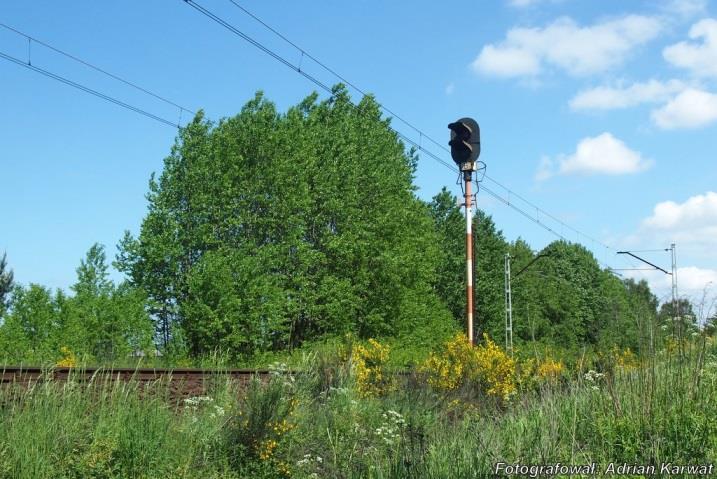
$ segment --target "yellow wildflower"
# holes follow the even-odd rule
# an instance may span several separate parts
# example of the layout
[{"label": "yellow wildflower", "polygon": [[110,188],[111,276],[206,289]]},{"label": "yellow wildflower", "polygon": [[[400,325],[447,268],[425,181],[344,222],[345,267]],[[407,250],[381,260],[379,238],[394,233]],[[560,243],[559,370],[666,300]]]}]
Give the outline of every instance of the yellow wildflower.
[{"label": "yellow wildflower", "polygon": [[357,388],[360,395],[364,397],[373,397],[382,395],[392,387],[391,381],[386,378],[384,373],[385,365],[388,359],[390,349],[387,345],[383,345],[374,339],[368,339],[368,346],[358,345],[353,346],[352,355]]},{"label": "yellow wildflower", "polygon": [[265,461],[270,459],[274,451],[278,445],[278,442],[272,439],[267,440],[263,441],[259,444],[258,451],[260,459]]},{"label": "yellow wildflower", "polygon": [[549,357],[540,362],[535,373],[540,380],[552,383],[556,383],[563,372],[565,368],[563,363],[560,361],[556,361]]},{"label": "yellow wildflower", "polygon": [[613,358],[615,363],[618,367],[624,371],[630,371],[635,369],[639,366],[639,362],[635,354],[631,350],[630,348],[626,348],[622,351],[620,351],[615,347],[612,352]]},{"label": "yellow wildflower", "polygon": [[77,360],[75,355],[70,348],[66,346],[62,346],[60,349],[60,352],[63,356],[56,364],[57,367],[75,367],[77,363]]},{"label": "yellow wildflower", "polygon": [[473,347],[462,334],[458,334],[451,340],[445,343],[444,350],[441,354],[432,353],[424,363],[420,370],[428,374],[428,383],[438,389],[445,391],[456,390],[468,381],[472,381],[481,384],[487,394],[506,399],[516,392],[516,362],[508,355],[486,335],[484,335],[484,344]]}]

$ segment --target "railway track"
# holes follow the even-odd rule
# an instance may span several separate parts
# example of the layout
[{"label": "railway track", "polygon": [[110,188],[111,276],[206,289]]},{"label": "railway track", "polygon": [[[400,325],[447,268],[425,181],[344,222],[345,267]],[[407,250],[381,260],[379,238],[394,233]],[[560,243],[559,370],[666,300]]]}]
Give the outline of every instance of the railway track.
[{"label": "railway track", "polygon": [[47,368],[23,366],[5,366],[0,369],[0,387],[25,389],[33,385],[50,382],[60,385],[69,382],[87,385],[99,385],[111,382],[134,382],[143,390],[154,385],[166,384],[170,398],[175,399],[204,395],[216,380],[230,379],[240,387],[246,386],[255,376],[264,382],[275,372],[265,369],[220,369],[168,368],[139,368],[93,367],[82,368],[62,367]]},{"label": "railway track", "polygon": [[[86,367],[82,368],[66,367],[0,366],[0,395],[7,390],[22,391],[38,384],[51,383],[60,387],[68,383],[83,385],[89,388],[100,387],[119,382],[136,384],[139,393],[143,396],[153,389],[161,395],[166,395],[171,401],[178,401],[188,397],[208,395],[214,386],[228,380],[239,389],[245,388],[254,377],[265,383],[273,375],[282,375],[301,374],[302,371],[258,369],[209,369],[187,368],[133,368],[111,367]],[[425,380],[413,371],[399,370],[391,372],[404,385],[413,381],[421,381]]]}]

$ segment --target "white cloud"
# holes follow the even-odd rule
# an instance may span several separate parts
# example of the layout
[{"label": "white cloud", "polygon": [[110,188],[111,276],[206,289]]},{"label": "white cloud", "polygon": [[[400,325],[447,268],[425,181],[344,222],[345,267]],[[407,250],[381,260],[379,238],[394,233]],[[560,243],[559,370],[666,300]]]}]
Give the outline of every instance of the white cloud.
[{"label": "white cloud", "polygon": [[560,155],[557,159],[553,160],[547,157],[542,158],[536,176],[536,180],[541,181],[558,174],[562,175],[579,174],[586,175],[597,174],[618,175],[635,173],[646,170],[652,165],[652,161],[644,158],[639,152],[632,150],[621,141],[609,133],[605,132],[595,137],[584,138],[578,144],[575,152],[571,155]]},{"label": "white cloud", "polygon": [[[708,227],[717,228],[717,192],[709,192],[691,197],[683,203],[680,204],[673,201],[660,202],[654,207],[652,216],[645,219],[642,224],[648,228],[664,230],[676,230]],[[714,240],[717,242],[717,235]]]},{"label": "white cloud", "polygon": [[696,41],[690,42],[680,42],[665,48],[663,51],[663,56],[667,62],[677,67],[683,68],[698,76],[705,77],[717,77],[717,20],[709,18],[701,20],[693,25],[690,29],[689,34],[689,38]]},{"label": "white cloud", "polygon": [[623,243],[631,247],[648,243],[666,245],[674,241],[681,248],[687,249],[693,258],[699,257],[709,261],[713,261],[715,244],[717,243],[717,193],[711,191],[693,196],[682,203],[671,201],[665,201],[656,204],[651,215],[642,221],[637,232],[625,239]]},{"label": "white cloud", "polygon": [[717,271],[710,269],[703,269],[692,266],[682,268],[678,268],[677,273],[678,289],[685,291],[701,291],[710,283],[717,284]]},{"label": "white cloud", "polygon": [[662,29],[662,22],[656,17],[628,15],[619,18],[601,22],[588,26],[581,26],[568,17],[563,17],[543,28],[513,28],[507,32],[505,40],[499,43],[485,45],[472,64],[472,68],[478,73],[506,77],[536,76],[549,66],[564,70],[572,75],[586,75],[607,70],[622,63],[635,48],[655,38]]},{"label": "white cloud", "polygon": [[619,86],[615,87],[603,86],[580,91],[569,103],[572,110],[608,110],[626,108],[645,103],[654,103],[666,101],[675,94],[685,89],[685,84],[678,80],[671,80],[663,82],[654,79],[647,82],[633,84],[626,87]]},{"label": "white cloud", "polygon": [[[667,247],[672,243],[676,243],[678,269],[677,276],[679,293],[699,298],[704,287],[712,280],[714,289],[717,288],[717,272],[714,260],[714,249],[717,242],[717,192],[710,191],[703,194],[694,195],[683,202],[665,201],[657,203],[653,209],[652,214],[643,220],[635,233],[623,239],[622,243],[626,249],[649,249]],[[633,271],[626,274],[636,277],[647,279],[656,294],[669,294],[671,278],[660,271]],[[668,270],[670,265],[670,256],[668,252],[637,253],[650,261]],[[688,259],[683,262],[682,258]]]},{"label": "white cloud", "polygon": [[540,62],[539,55],[526,49],[520,47],[500,46],[487,45],[482,50],[480,54],[472,64],[473,70],[483,73],[506,77],[527,76],[532,76],[537,75],[540,71]]},{"label": "white cloud", "polygon": [[677,96],[662,107],[653,111],[652,116],[653,121],[661,128],[665,129],[696,128],[704,126],[717,120],[717,95],[704,91],[690,88],[681,92]]},{"label": "white cloud", "polygon": [[[677,267],[677,273],[678,293],[680,297],[687,296],[699,301],[702,295],[701,293],[707,288],[713,290],[717,283],[717,270],[701,268],[695,266]],[[656,270],[649,271],[633,271],[624,273],[628,276],[637,279],[645,279],[648,283],[652,291],[663,301],[669,301],[671,293],[671,276]],[[669,272],[669,253],[665,253],[663,262],[658,259],[651,258],[659,264],[666,267]]]}]

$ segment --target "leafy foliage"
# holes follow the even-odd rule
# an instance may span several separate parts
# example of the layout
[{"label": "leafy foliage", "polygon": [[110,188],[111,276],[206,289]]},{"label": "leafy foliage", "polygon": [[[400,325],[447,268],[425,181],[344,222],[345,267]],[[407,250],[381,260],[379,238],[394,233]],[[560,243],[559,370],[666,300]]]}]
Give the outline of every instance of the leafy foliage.
[{"label": "leafy foliage", "polygon": [[0,262],[0,318],[9,304],[7,298],[12,290],[13,284],[13,277],[14,279],[13,271],[8,268],[7,263],[7,256],[4,252]]},{"label": "leafy foliage", "polygon": [[385,366],[389,357],[390,349],[387,345],[383,345],[371,337],[366,345],[358,344],[354,345],[351,354],[351,359],[353,363],[356,385],[358,392],[361,397],[376,397],[386,393],[392,389],[393,385],[390,377],[387,377]]},{"label": "leafy foliage", "polygon": [[69,297],[60,290],[53,294],[49,289],[32,283],[27,287],[15,286],[11,300],[11,308],[0,328],[0,355],[11,361],[55,362],[67,360],[69,355],[105,362],[127,357],[132,353],[150,351],[152,342],[152,326],[146,308],[146,294],[124,282],[118,286],[109,280],[104,248],[96,243],[90,249],[77,270],[77,282],[71,287],[75,294]]},{"label": "leafy foliage", "polygon": [[464,335],[460,334],[446,342],[442,351],[430,355],[420,370],[428,375],[427,381],[430,385],[439,390],[447,392],[459,389],[469,389],[473,396],[492,396],[502,401],[508,400],[517,390],[516,379],[516,362],[491,340],[486,333],[483,344],[473,347]]},{"label": "leafy foliage", "polygon": [[[536,254],[520,237],[509,245],[488,214],[479,210],[474,218],[475,265],[474,269],[475,315],[478,328],[495,338],[503,338],[505,329],[504,302],[504,255],[510,253],[512,273],[514,339],[519,343],[535,342],[558,347],[565,351],[575,353],[584,345],[608,349],[614,345],[639,351],[646,346],[643,339],[649,336],[649,327],[654,329],[658,303],[645,281],[623,280],[602,269],[591,253],[580,245],[557,240]],[[465,225],[456,197],[444,189],[430,202],[430,210],[442,247],[434,288],[461,325],[465,322],[465,282]]]},{"label": "leafy foliage", "polygon": [[221,346],[237,357],[260,351],[293,347],[321,335],[355,332],[363,337],[396,334],[450,319],[445,307],[432,290],[440,249],[427,206],[417,198],[412,184],[416,158],[407,153],[370,96],[353,106],[344,87],[336,87],[330,99],[318,103],[314,94],[282,115],[260,93],[235,117],[213,124],[199,115],[180,134],[159,178],[150,180],[149,210],[137,239],[127,235],[121,243],[117,266],[128,273],[134,285],[147,291],[156,306],[157,329],[167,342],[173,323],[180,326],[193,356]]}]

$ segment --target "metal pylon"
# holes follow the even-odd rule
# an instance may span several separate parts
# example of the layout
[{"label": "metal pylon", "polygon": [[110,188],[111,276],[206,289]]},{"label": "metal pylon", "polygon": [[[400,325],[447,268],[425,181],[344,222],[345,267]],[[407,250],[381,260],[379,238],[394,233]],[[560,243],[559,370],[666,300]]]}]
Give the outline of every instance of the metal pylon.
[{"label": "metal pylon", "polygon": [[510,260],[510,256],[507,252],[505,255],[505,268],[504,266],[505,274],[505,345],[506,351],[513,355],[513,342],[512,319],[512,303],[511,280]]}]

